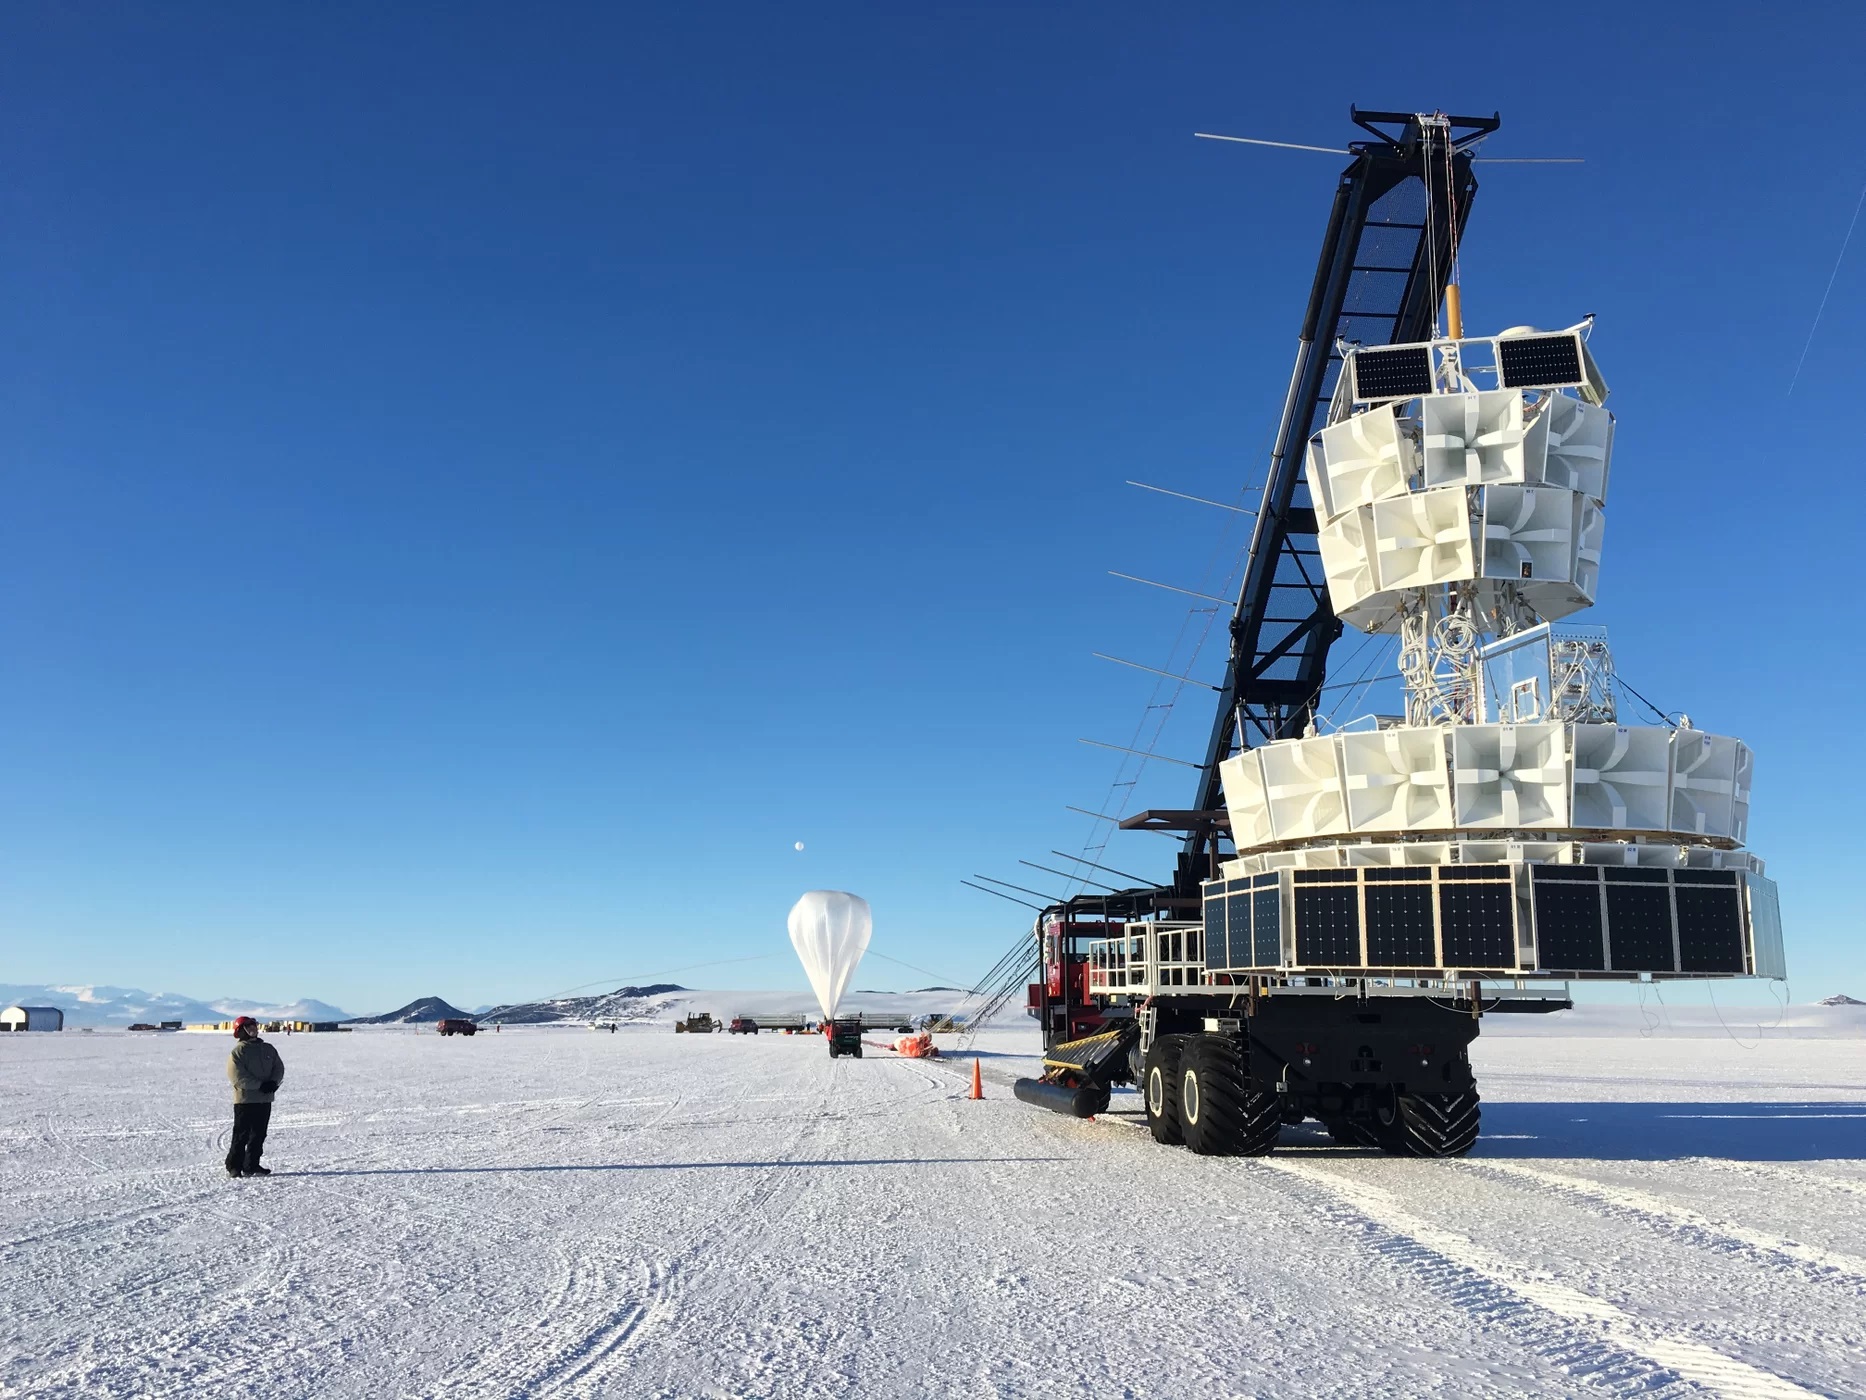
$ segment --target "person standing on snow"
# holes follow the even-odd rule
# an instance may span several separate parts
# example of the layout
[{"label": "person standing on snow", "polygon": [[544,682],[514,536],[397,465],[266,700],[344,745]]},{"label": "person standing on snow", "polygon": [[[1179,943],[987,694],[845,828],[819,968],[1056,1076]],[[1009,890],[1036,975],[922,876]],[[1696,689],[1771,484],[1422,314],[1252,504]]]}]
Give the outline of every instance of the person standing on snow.
[{"label": "person standing on snow", "polygon": [[225,1166],[229,1177],[264,1177],[271,1172],[260,1164],[274,1096],[284,1076],[283,1061],[274,1047],[259,1038],[257,1022],[249,1015],[236,1018],[233,1031],[236,1042],[227,1062],[227,1076],[234,1089],[234,1122]]}]

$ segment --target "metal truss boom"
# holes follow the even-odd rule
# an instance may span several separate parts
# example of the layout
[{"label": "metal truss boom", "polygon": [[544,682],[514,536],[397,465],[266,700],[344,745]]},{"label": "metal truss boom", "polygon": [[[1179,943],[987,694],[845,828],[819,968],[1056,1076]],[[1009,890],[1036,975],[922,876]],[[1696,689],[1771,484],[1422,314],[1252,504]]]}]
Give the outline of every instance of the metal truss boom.
[{"label": "metal truss boom", "polygon": [[1243,579],[1230,625],[1230,655],[1196,793],[1186,832],[1178,882],[1209,876],[1222,824],[1212,819],[1224,808],[1219,765],[1239,749],[1301,734],[1311,721],[1326,677],[1328,650],[1343,630],[1329,603],[1317,543],[1318,523],[1303,473],[1306,442],[1324,423],[1341,365],[1340,345],[1406,342],[1431,338],[1452,265],[1453,232],[1462,233],[1477,186],[1471,167],[1473,147],[1500,126],[1500,119],[1351,111],[1351,119],[1375,139],[1350,144],[1351,162],[1340,176],[1305,314]]}]

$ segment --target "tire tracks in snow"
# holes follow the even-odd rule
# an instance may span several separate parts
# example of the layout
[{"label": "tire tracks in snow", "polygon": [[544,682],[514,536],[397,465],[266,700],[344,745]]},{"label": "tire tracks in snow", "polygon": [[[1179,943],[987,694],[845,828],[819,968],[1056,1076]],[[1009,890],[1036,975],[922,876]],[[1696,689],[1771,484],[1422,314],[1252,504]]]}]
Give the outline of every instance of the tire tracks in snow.
[{"label": "tire tracks in snow", "polygon": [[1721,1254],[1746,1257],[1773,1270],[1789,1272],[1820,1282],[1840,1284],[1855,1292],[1866,1292],[1866,1259],[1789,1240],[1731,1222],[1713,1219],[1688,1207],[1637,1189],[1589,1180],[1509,1161],[1466,1160],[1459,1164],[1462,1169],[1525,1187],[1538,1195],[1552,1195],[1613,1218],[1634,1221],[1676,1240]]},{"label": "tire tracks in snow", "polygon": [[[728,1233],[737,1268],[712,1277],[691,1302],[694,1327],[713,1339],[729,1339],[711,1394],[816,1396],[871,1393],[918,1393],[850,1371],[849,1353],[885,1332],[896,1331],[887,1365],[923,1379],[924,1393],[944,1393],[924,1380],[935,1359],[924,1354],[925,1336],[893,1330],[887,1293],[873,1282],[887,1271],[858,1247],[827,1258],[798,1239],[792,1212],[823,1179],[816,1171],[767,1170],[747,1202],[677,1257],[683,1267],[715,1249]],[[800,1069],[797,1090],[781,1096],[793,1104],[791,1140],[774,1159],[807,1163],[862,1149],[872,1131],[869,1122],[957,1100],[963,1092],[955,1077],[927,1061],[891,1056],[866,1066],[843,1061]],[[879,1179],[864,1176],[832,1191],[833,1205],[812,1207],[858,1214],[868,1231],[884,1233],[903,1213],[901,1203]],[[774,1307],[773,1296],[800,1267],[812,1271],[822,1291],[840,1296],[832,1315],[810,1306]],[[643,1381],[646,1393],[681,1393],[674,1377],[666,1377],[664,1392]],[[877,1103],[864,1108],[850,1086],[863,1088]]]},{"label": "tire tracks in snow", "polygon": [[[530,1321],[490,1319],[488,1325],[497,1329],[490,1345],[473,1348],[447,1368],[439,1380],[405,1393],[453,1397],[461,1394],[530,1397],[541,1393],[533,1332],[553,1333],[564,1325],[579,1325],[591,1310],[611,1307],[614,1288],[650,1284],[648,1277],[616,1279],[601,1251],[619,1242],[599,1235],[569,1248],[556,1244],[549,1250],[554,1262],[548,1300]],[[432,1237],[469,1239],[486,1235],[489,1226],[496,1226],[506,1240],[522,1240],[534,1231],[535,1221],[522,1220],[474,1201],[459,1200],[454,1178],[443,1177],[438,1195],[399,1194],[374,1200],[355,1190],[306,1177],[293,1184],[297,1188],[351,1202],[356,1216],[399,1226],[399,1236],[418,1245]],[[444,1304],[456,1291],[456,1281],[449,1278],[415,1306],[420,1312]],[[407,1273],[400,1253],[391,1255],[399,1272]],[[607,1338],[602,1351],[621,1339]],[[512,1171],[526,1171],[524,1164],[513,1164]],[[627,1305],[613,1312],[628,1313]]]},{"label": "tire tracks in snow", "polygon": [[[210,1188],[178,1192],[157,1182],[155,1171],[114,1168],[78,1148],[63,1131],[60,1121],[49,1112],[44,1119],[48,1140],[90,1163],[106,1179],[130,1173],[167,1199],[93,1223],[77,1233],[84,1239],[99,1231],[188,1209],[258,1232],[264,1240],[263,1253],[247,1265],[236,1285],[211,1288],[185,1327],[151,1333],[134,1331],[116,1340],[144,1356],[163,1355],[168,1363],[154,1382],[139,1372],[137,1393],[157,1397],[186,1395],[237,1377],[263,1378],[269,1368],[299,1363],[306,1352],[342,1344],[335,1321],[315,1314],[293,1321],[298,1331],[289,1359],[264,1343],[264,1329],[241,1324],[270,1298],[282,1313],[288,1311],[312,1250],[296,1231],[268,1220],[238,1197],[250,1190],[277,1190],[270,1182],[243,1188],[223,1181]],[[347,1238],[362,1221],[354,1217],[332,1221],[314,1248],[346,1259],[359,1277],[369,1277],[380,1286],[396,1287],[403,1273],[397,1260],[387,1260]],[[186,1268],[170,1267],[109,1287],[113,1310],[142,1297],[159,1294],[191,1276]],[[191,1134],[196,1128],[150,1105],[146,1113],[179,1138]],[[223,1127],[208,1138],[220,1154],[230,1131]],[[95,1366],[80,1381],[80,1391],[95,1384]],[[45,1312],[58,1312],[65,1304],[48,1297]]]},{"label": "tire tracks in snow", "polygon": [[[74,1221],[0,1243],[0,1260],[16,1250],[42,1244],[57,1243],[68,1247],[86,1242],[93,1235],[155,1219],[178,1210],[195,1209],[243,1222],[249,1218],[219,1204],[228,1189],[224,1185],[178,1192],[157,1184],[157,1170],[116,1168],[80,1148],[57,1116],[48,1111],[41,1114],[40,1138],[59,1156],[76,1157],[91,1166],[104,1181],[130,1175],[145,1182],[164,1199],[109,1214]],[[41,1309],[15,1314],[15,1321],[25,1320],[58,1310],[50,1303]]]},{"label": "tire tracks in snow", "polygon": [[[493,1400],[525,1400],[553,1395],[596,1396],[608,1374],[624,1359],[640,1331],[666,1310],[665,1297],[673,1272],[651,1260],[633,1260],[620,1278],[607,1259],[592,1248],[561,1257],[567,1267],[549,1304],[514,1335],[509,1330],[491,1348],[469,1352],[420,1393],[433,1398],[467,1393]],[[575,1328],[575,1339],[566,1343],[559,1339],[564,1331]],[[618,1289],[627,1295],[619,1305],[614,1300]]]},{"label": "tire tracks in snow", "polygon": [[1708,1157],[1679,1158],[1679,1165],[1701,1167],[1709,1170],[1792,1186],[1798,1189],[1805,1189],[1811,1186],[1866,1198],[1866,1180],[1824,1175],[1816,1172],[1802,1171],[1776,1164]]},{"label": "tire tracks in snow", "polygon": [[[214,1287],[180,1329],[135,1340],[139,1349],[167,1352],[177,1368],[156,1384],[143,1377],[136,1394],[156,1400],[180,1400],[232,1388],[265,1390],[268,1377],[320,1372],[324,1364],[311,1358],[343,1351],[356,1322],[302,1304],[302,1280],[333,1255],[348,1264],[345,1286],[389,1296],[401,1293],[408,1274],[398,1254],[362,1246],[353,1238],[366,1222],[355,1213],[331,1221],[314,1239],[303,1238],[297,1229],[272,1223],[252,1213],[222,1210],[217,1213],[261,1231],[267,1239],[263,1254],[242,1254],[235,1287]],[[279,1348],[275,1327],[289,1327],[290,1348]],[[282,1184],[263,1183],[260,1191],[286,1190]],[[269,1310],[271,1315],[262,1323],[253,1315]]]},{"label": "tire tracks in snow", "polygon": [[1644,1321],[1605,1300],[1533,1272],[1495,1254],[1467,1236],[1412,1214],[1389,1191],[1312,1166],[1271,1157],[1243,1162],[1246,1171],[1262,1180],[1276,1180],[1316,1212],[1360,1233],[1369,1248],[1421,1278],[1432,1291],[1478,1323],[1504,1327],[1519,1344],[1591,1390],[1616,1395],[1672,1396],[1702,1391],[1733,1400],[1794,1400],[1824,1394]]},{"label": "tire tracks in snow", "polygon": [[[827,1122],[865,1116],[831,1113],[831,1082],[818,1079],[812,1104],[786,1115],[754,1120],[730,1116],[732,1110],[756,1099],[798,1101],[800,1093],[753,1095],[747,1082],[721,1115],[705,1117],[703,1126],[720,1127],[747,1121],[792,1125],[782,1144],[769,1153],[771,1165],[757,1169],[745,1191],[717,1208],[709,1224],[687,1236],[679,1249],[647,1259],[648,1283],[642,1299],[628,1301],[605,1316],[547,1362],[520,1393],[528,1398],[562,1396],[583,1400],[609,1393],[605,1387],[618,1370],[634,1361],[641,1348],[663,1324],[679,1316],[687,1275],[730,1234],[735,1253],[758,1255],[757,1242],[769,1235],[780,1212],[772,1209],[781,1196],[803,1190],[804,1180],[787,1165],[799,1161]],[[716,1337],[726,1318],[713,1314],[708,1320],[709,1331]]]},{"label": "tire tracks in snow", "polygon": [[93,1233],[131,1224],[206,1201],[224,1194],[224,1189],[216,1187],[204,1189],[158,1202],[140,1205],[107,1215],[93,1216],[44,1229],[37,1233],[0,1241],[0,1266],[9,1266],[17,1262],[8,1258],[13,1252],[33,1245],[70,1242]]},{"label": "tire tracks in snow", "polygon": [[[626,1278],[614,1277],[606,1250],[618,1254],[640,1253],[640,1243],[613,1234],[589,1239],[574,1257],[565,1255],[566,1274],[550,1304],[521,1331],[458,1360],[421,1393],[438,1400],[467,1391],[504,1400],[540,1400],[558,1395],[583,1400],[609,1393],[609,1380],[626,1365],[651,1333],[676,1313],[684,1270],[729,1230],[745,1238],[747,1221],[764,1222],[766,1207],[783,1183],[781,1169],[766,1168],[746,1192],[723,1207],[712,1226],[688,1238],[681,1250],[631,1259]],[[650,1122],[627,1128],[629,1134],[653,1131],[666,1124],[682,1099],[677,1093]],[[794,1161],[807,1134],[807,1122],[775,1158]],[[709,1115],[688,1126],[717,1127],[741,1120]],[[751,1084],[742,1084],[737,1098],[722,1107],[727,1113],[750,1098]],[[625,1293],[621,1302],[614,1301],[618,1288]]]},{"label": "tire tracks in snow", "polygon": [[[580,1400],[609,1393],[608,1383],[659,1327],[676,1315],[687,1269],[729,1232],[755,1236],[767,1228],[766,1208],[785,1182],[781,1168],[764,1169],[743,1194],[720,1208],[713,1225],[688,1237],[680,1249],[633,1260],[629,1294],[617,1305],[600,1248],[638,1253],[640,1243],[617,1236],[591,1240],[570,1267],[571,1276],[553,1304],[529,1329],[547,1333],[544,1338],[519,1337],[453,1366],[428,1393],[441,1398],[469,1383],[478,1394],[489,1377],[509,1400],[535,1400],[560,1395]],[[686,1096],[672,1091],[650,1120],[617,1129],[623,1138],[656,1132],[713,1129],[745,1123],[783,1123],[787,1115],[760,1117],[733,1112],[751,1102],[794,1098],[790,1095],[753,1094],[754,1083],[740,1080],[738,1094],[728,1103],[709,1102],[683,1120],[675,1118]],[[772,1154],[775,1162],[795,1161],[813,1126],[806,1116],[785,1146]],[[554,1338],[574,1328],[575,1338],[565,1343]],[[827,1094],[818,1110],[827,1111]]]},{"label": "tire tracks in snow", "polygon": [[[555,1248],[557,1282],[542,1312],[523,1328],[526,1333],[582,1324],[592,1311],[604,1310],[603,1320],[587,1330],[580,1342],[541,1366],[531,1336],[512,1337],[509,1327],[491,1347],[476,1349],[453,1367],[431,1393],[457,1395],[465,1384],[475,1395],[503,1385],[497,1393],[521,1396],[556,1393],[588,1376],[643,1325],[659,1315],[655,1297],[668,1280],[646,1266],[630,1279],[616,1278],[599,1252],[606,1244],[632,1248],[617,1240],[595,1239],[574,1250]],[[483,1233],[489,1223],[499,1226],[509,1238],[523,1238],[531,1225],[475,1203],[456,1203],[451,1184],[438,1196],[400,1194],[379,1200],[310,1176],[286,1173],[295,1192],[319,1195],[346,1203],[350,1231],[379,1221],[377,1237],[416,1240],[431,1236],[470,1238]],[[404,1300],[416,1313],[443,1303],[452,1289],[444,1287],[427,1298],[410,1301],[404,1283],[410,1277],[404,1249],[378,1247],[365,1258],[356,1250],[367,1285]],[[559,1098],[542,1103],[528,1101],[523,1108],[546,1107],[547,1117],[526,1123],[521,1132],[530,1135],[597,1102]],[[660,1110],[647,1124],[633,1125],[628,1132],[654,1127],[679,1108],[679,1093],[652,1100]],[[187,1377],[191,1387],[230,1379],[234,1368],[223,1365]],[[612,1305],[615,1286],[641,1294],[640,1300],[617,1308]]]}]

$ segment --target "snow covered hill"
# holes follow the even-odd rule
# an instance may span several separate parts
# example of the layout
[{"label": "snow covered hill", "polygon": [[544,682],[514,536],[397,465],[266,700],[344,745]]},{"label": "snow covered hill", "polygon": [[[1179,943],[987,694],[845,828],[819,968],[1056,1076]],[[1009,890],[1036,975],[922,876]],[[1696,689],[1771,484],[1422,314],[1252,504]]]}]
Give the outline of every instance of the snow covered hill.
[{"label": "snow covered hill", "polygon": [[[474,1018],[484,1023],[525,1024],[580,1023],[592,1020],[668,1024],[692,1014],[709,1013],[719,1018],[800,1015],[813,1018],[820,1014],[814,997],[809,990],[695,990],[669,983],[636,987],[626,986],[595,996],[562,998],[497,1006]],[[850,1014],[861,1013],[908,1022],[923,1014],[949,1014],[965,1010],[966,994],[943,987],[907,992],[860,990],[846,993],[838,1010]],[[1021,1006],[1014,1011],[1019,1020],[1024,1019]]]},{"label": "snow covered hill", "polygon": [[470,1014],[457,1008],[438,996],[426,996],[418,999],[396,1010],[379,1015],[354,1018],[351,1025],[422,1024],[437,1022],[444,1019],[468,1019]]},{"label": "snow covered hill", "polygon": [[0,984],[0,1004],[55,1006],[64,1012],[67,1027],[126,1027],[133,1023],[172,1020],[191,1022],[221,1021],[237,1015],[252,1015],[264,1020],[277,1019],[324,1021],[348,1019],[349,1013],[321,1001],[306,998],[284,1005],[234,998],[205,1001],[174,993],[151,993],[138,989],[99,985],[46,985]]},{"label": "snow covered hill", "polygon": [[249,1015],[265,1020],[341,1021],[349,1018],[349,1013],[336,1006],[313,999],[304,998],[282,1005],[228,998],[213,1001],[208,1004],[227,1016]]},{"label": "snow covered hill", "polygon": [[476,1019],[486,1024],[497,1023],[517,1025],[596,1020],[633,1021],[672,1019],[669,1008],[690,992],[676,984],[652,984],[643,986],[623,986],[610,992],[589,996],[574,996],[495,1006]]}]

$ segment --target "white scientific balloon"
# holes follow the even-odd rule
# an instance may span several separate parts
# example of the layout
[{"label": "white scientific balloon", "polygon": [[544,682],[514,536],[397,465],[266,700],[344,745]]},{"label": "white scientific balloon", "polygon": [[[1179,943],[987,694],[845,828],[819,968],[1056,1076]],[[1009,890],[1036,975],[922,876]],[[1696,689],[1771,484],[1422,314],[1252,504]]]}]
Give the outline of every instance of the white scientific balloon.
[{"label": "white scientific balloon", "polygon": [[832,1018],[869,943],[873,918],[867,900],[842,891],[806,891],[788,916],[789,935],[815,992],[823,1018]]},{"label": "white scientific balloon", "polygon": [[801,841],[794,842],[794,849],[800,852],[805,849],[805,843]]}]

